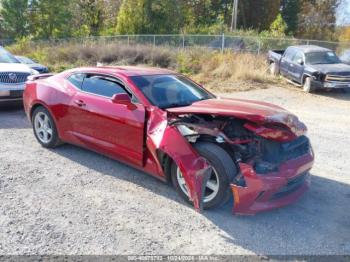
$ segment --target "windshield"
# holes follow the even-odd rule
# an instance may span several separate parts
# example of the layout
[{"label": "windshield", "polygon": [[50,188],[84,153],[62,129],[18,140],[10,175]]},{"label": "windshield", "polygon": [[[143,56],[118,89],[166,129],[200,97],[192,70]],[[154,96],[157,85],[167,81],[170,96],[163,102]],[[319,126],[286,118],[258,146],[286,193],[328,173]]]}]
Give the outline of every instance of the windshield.
[{"label": "windshield", "polygon": [[4,49],[2,48],[0,48],[0,63],[19,63],[19,61],[10,53]]},{"label": "windshield", "polygon": [[341,63],[340,59],[337,56],[334,52],[329,51],[327,52],[315,52],[307,53],[305,54],[306,64],[314,65],[315,64],[334,64]]},{"label": "windshield", "polygon": [[22,63],[27,64],[35,64],[35,62],[30,59],[26,57],[18,56],[15,57]]},{"label": "windshield", "polygon": [[205,100],[215,97],[209,93],[199,86],[185,77],[178,75],[152,75],[150,76],[132,76],[131,79],[153,105],[157,106],[160,108],[167,108],[185,106],[191,105],[192,103],[201,100]]}]

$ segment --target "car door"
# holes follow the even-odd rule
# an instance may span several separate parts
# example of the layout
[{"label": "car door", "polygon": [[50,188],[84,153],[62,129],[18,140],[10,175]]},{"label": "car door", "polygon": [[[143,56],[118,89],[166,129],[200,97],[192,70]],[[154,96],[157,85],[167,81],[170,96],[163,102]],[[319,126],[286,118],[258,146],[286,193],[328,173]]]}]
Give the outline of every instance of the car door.
[{"label": "car door", "polygon": [[292,80],[298,83],[301,83],[302,81],[302,77],[304,70],[304,65],[305,61],[303,52],[299,51],[298,51],[291,60],[289,68],[289,75],[290,75]]},{"label": "car door", "polygon": [[282,75],[290,79],[291,77],[289,73],[290,64],[293,56],[295,55],[296,51],[294,48],[288,47],[281,59],[280,66],[280,71]]},{"label": "car door", "polygon": [[133,96],[126,89],[124,85],[119,79],[109,76],[92,73],[87,73],[84,79],[80,90],[73,96],[70,108],[72,133],[78,143],[83,146],[102,153],[117,159],[139,166],[143,165],[144,132],[145,116],[145,108],[133,98],[134,102],[132,105],[116,104],[111,99],[115,94],[124,93]]}]

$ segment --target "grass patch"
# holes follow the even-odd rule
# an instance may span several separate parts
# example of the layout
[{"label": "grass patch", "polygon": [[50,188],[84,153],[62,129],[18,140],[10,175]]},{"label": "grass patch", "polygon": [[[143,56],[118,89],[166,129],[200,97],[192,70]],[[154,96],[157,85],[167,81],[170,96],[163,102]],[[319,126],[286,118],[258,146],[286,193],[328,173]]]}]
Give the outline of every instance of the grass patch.
[{"label": "grass patch", "polygon": [[86,45],[70,43],[65,44],[20,42],[7,48],[14,54],[27,56],[34,59],[43,64],[48,66],[51,71],[58,72],[75,67],[86,66],[94,66],[98,63],[109,65],[146,65],[171,69],[187,75],[215,92],[227,92],[239,90],[246,90],[258,88],[263,88],[270,84],[275,83],[278,81],[267,73],[267,65],[264,56],[247,53],[222,52],[199,48],[194,48],[182,50],[168,47],[154,47],[150,45],[145,45],[107,44],[98,44],[98,43]]}]

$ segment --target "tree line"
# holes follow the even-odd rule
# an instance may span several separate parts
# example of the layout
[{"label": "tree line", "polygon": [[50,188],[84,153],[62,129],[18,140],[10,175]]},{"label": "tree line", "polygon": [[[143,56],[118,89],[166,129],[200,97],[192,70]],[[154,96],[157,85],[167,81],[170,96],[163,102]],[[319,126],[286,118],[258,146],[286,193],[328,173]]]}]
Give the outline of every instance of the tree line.
[{"label": "tree line", "polygon": [[[53,0],[0,0],[0,38],[17,39],[25,38],[38,39],[95,36],[103,35],[104,36],[120,34],[194,34],[198,33],[205,34],[217,34],[229,31],[232,16],[233,0]],[[291,36],[299,38],[334,40],[339,38],[340,31],[336,24],[336,14],[338,6],[343,0],[240,0],[238,6],[238,29],[242,32],[250,32],[254,34],[262,34],[268,36]]]}]

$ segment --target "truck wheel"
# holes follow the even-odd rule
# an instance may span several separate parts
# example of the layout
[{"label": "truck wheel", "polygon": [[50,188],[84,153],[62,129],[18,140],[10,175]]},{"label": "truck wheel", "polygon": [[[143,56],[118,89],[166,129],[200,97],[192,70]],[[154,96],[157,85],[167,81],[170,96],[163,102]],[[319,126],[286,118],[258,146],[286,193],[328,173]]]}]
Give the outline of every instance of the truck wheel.
[{"label": "truck wheel", "polygon": [[277,71],[277,67],[275,63],[273,61],[271,64],[270,62],[269,69],[270,74],[275,76],[279,73]]},{"label": "truck wheel", "polygon": [[312,81],[311,77],[306,77],[303,84],[303,91],[309,93],[314,91],[314,88],[312,86]]},{"label": "truck wheel", "polygon": [[[206,185],[205,193],[203,201],[203,208],[206,209],[217,207],[227,202],[232,194],[230,187],[230,185],[237,173],[236,165],[228,153],[222,148],[214,143],[206,142],[199,142],[193,145],[198,153],[210,163],[213,169],[210,177]],[[171,176],[172,182],[176,190],[182,198],[188,202],[190,202],[188,192],[185,181],[180,170],[174,161],[171,167]]]}]

